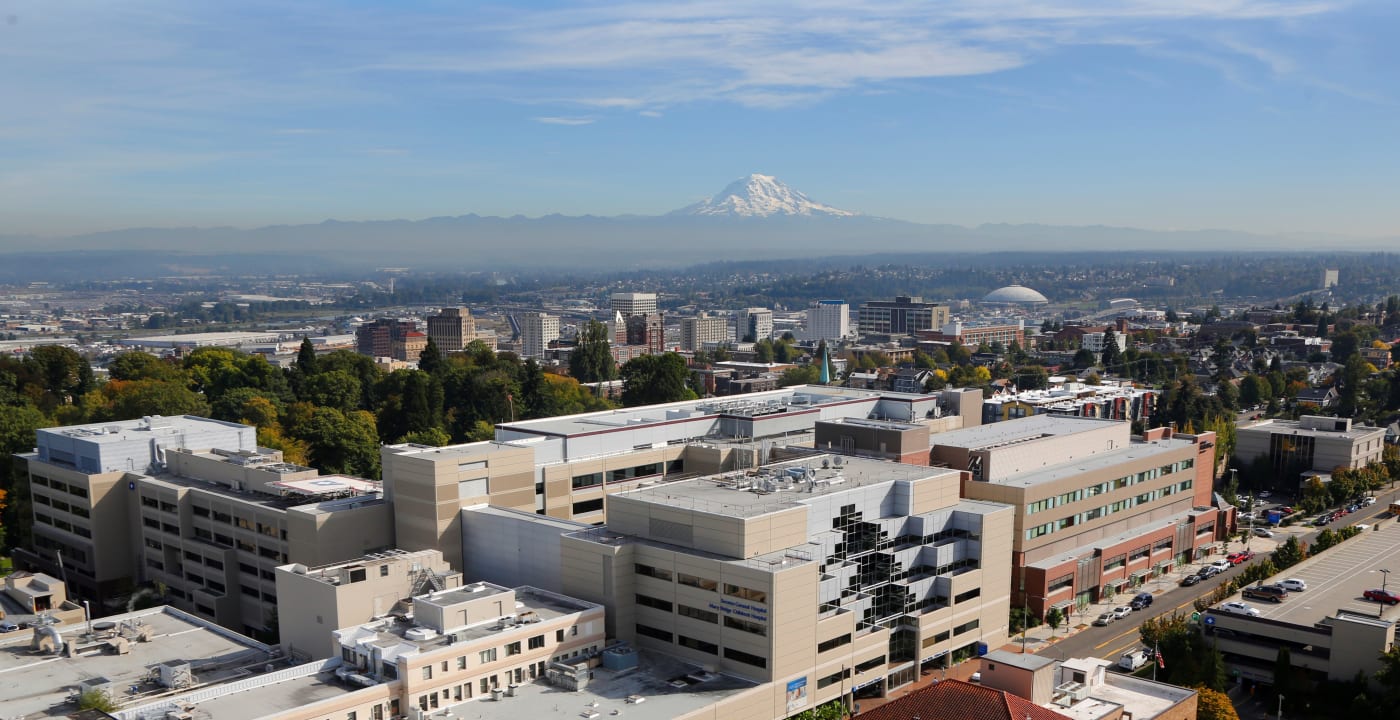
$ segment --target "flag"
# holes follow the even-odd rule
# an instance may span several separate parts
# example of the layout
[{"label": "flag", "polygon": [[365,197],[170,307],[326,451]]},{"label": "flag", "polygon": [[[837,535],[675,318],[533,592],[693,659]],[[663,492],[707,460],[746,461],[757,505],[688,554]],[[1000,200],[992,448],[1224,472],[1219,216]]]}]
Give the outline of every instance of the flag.
[{"label": "flag", "polygon": [[1154,650],[1155,658],[1157,663],[1160,668],[1165,669],[1165,666],[1163,657],[1159,650]]}]

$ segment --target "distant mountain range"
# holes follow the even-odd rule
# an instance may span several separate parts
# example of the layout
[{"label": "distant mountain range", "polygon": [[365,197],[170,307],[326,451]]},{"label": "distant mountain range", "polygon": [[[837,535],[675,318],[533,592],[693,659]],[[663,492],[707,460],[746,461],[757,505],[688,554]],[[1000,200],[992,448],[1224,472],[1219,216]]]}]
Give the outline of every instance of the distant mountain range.
[{"label": "distant mountain range", "polygon": [[0,280],[41,279],[86,268],[83,277],[175,275],[242,272],[328,272],[391,266],[450,272],[498,269],[640,268],[728,260],[756,260],[878,253],[909,253],[1031,251],[1295,251],[1393,250],[1400,245],[1396,238],[1359,238],[1314,234],[1264,235],[1222,230],[1160,231],[1102,226],[984,225],[973,228],[954,225],[915,223],[866,215],[821,204],[770,176],[754,174],[736,181],[711,198],[662,216],[585,216],[501,217],[470,215],[422,219],[351,222],[330,220],[317,224],[271,226],[253,229],[219,228],[127,229],[57,238],[0,235]]}]

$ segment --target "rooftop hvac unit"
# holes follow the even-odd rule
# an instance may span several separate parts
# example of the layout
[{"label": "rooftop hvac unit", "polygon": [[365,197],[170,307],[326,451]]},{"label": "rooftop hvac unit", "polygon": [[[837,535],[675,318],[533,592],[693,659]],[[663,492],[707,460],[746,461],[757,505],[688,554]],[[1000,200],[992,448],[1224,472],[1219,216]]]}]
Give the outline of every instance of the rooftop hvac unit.
[{"label": "rooftop hvac unit", "polygon": [[164,662],[159,665],[159,682],[162,687],[171,688],[178,688],[187,687],[192,684],[192,674],[189,662],[181,660],[172,660]]}]

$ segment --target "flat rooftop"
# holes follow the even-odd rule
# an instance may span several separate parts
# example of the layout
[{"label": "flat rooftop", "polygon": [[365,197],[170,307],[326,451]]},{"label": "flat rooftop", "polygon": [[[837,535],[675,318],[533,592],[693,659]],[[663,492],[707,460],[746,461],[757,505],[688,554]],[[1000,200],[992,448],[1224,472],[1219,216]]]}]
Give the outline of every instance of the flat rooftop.
[{"label": "flat rooftop", "polygon": [[1338,438],[1352,440],[1365,439],[1385,432],[1385,427],[1376,427],[1352,425],[1350,430],[1341,431],[1303,427],[1300,421],[1275,419],[1263,419],[1239,426],[1240,431],[1283,433],[1295,434],[1304,436]]},{"label": "flat rooftop", "polygon": [[1167,439],[1149,441],[1133,440],[1125,447],[1100,452],[1057,465],[990,480],[984,482],[1008,486],[1031,487],[1041,484],[1050,483],[1094,471],[1113,467],[1159,455],[1176,452],[1194,445],[1193,440],[1175,437]]},{"label": "flat rooftop", "polygon": [[[1375,526],[1373,518],[1362,522],[1373,524],[1371,528],[1266,580],[1266,584],[1289,578],[1303,579],[1307,584],[1307,590],[1290,594],[1282,603],[1252,600],[1243,600],[1260,611],[1261,618],[1309,627],[1341,612],[1393,622],[1400,619],[1400,606],[1390,606],[1366,600],[1361,596],[1366,589],[1382,588],[1384,576],[1380,569],[1394,569],[1400,571],[1400,523],[1388,520]],[[1388,589],[1400,591],[1400,574],[1395,585],[1384,583]],[[1230,600],[1241,600],[1236,593]]]},{"label": "flat rooftop", "polygon": [[612,497],[640,500],[665,505],[691,508],[697,511],[737,517],[753,517],[792,507],[813,498],[899,480],[911,481],[942,475],[958,476],[958,471],[945,468],[918,466],[864,458],[822,454],[763,466],[756,470],[738,471],[665,483],[617,494]]},{"label": "flat rooftop", "polygon": [[150,439],[153,435],[162,436],[177,435],[184,431],[192,430],[205,426],[218,426],[228,428],[252,428],[242,424],[188,415],[173,416],[152,416],[145,418],[40,429],[36,431],[40,439],[49,436],[66,436],[100,444],[111,444]]},{"label": "flat rooftop", "polygon": [[[581,717],[624,717],[630,720],[667,720],[709,707],[757,686],[755,682],[729,675],[705,672],[700,667],[666,656],[643,651],[638,669],[618,673],[600,666],[593,670],[593,679],[584,690],[574,693],[539,680],[519,686],[515,697],[504,697],[499,701],[481,699],[449,707],[456,717],[490,720],[577,720]],[[628,698],[644,698],[642,702],[628,702]]]},{"label": "flat rooftop", "polygon": [[307,512],[325,513],[352,507],[361,507],[367,504],[387,502],[377,493],[341,497],[337,495],[351,491],[340,489],[329,489],[320,500],[315,496],[300,494],[276,495],[254,490],[236,490],[220,483],[193,478],[171,473],[160,473],[149,478],[181,487],[198,489],[242,502],[256,504],[275,509],[299,508]]},{"label": "flat rooftop", "polygon": [[[788,388],[721,398],[686,401],[658,405],[499,424],[498,431],[560,436],[587,434],[681,420],[732,415],[755,417],[786,412],[802,411],[837,402],[898,396],[897,394],[822,386],[794,386]],[[909,395],[908,397],[930,399],[930,396]]]},{"label": "flat rooftop", "polygon": [[1068,436],[1124,423],[1122,421],[1059,415],[1037,415],[1030,417],[950,431],[933,436],[932,443],[938,446],[960,447],[976,450],[995,447],[1045,436]]},{"label": "flat rooftop", "polygon": [[[262,672],[271,657],[268,647],[167,606],[94,620],[94,628],[99,630],[107,623],[116,623],[118,627],[129,622],[123,634],[130,637],[133,630],[149,629],[151,642],[131,642],[129,655],[106,654],[105,640],[85,641],[81,637],[85,631],[83,624],[57,627],[65,643],[77,642],[79,656],[71,658],[30,650],[33,630],[19,631],[0,636],[0,690],[5,718],[65,717],[77,708],[67,701],[81,682],[103,676],[113,683],[124,707],[149,702],[168,689],[147,681],[154,668],[169,661],[188,661],[200,683],[218,683],[236,680]],[[286,663],[275,661],[280,669]]]},{"label": "flat rooftop", "polygon": [[[381,647],[410,646],[422,652],[444,647],[453,642],[463,642],[509,633],[528,633],[531,624],[503,623],[502,618],[513,618],[532,611],[542,622],[602,606],[527,586],[514,588],[515,604],[511,607],[503,609],[505,614],[461,629],[446,628],[457,636],[456,641],[441,633],[421,640],[408,637],[409,631],[424,626],[412,621],[398,621],[392,617],[336,632],[343,635],[347,630],[358,639],[374,636],[374,644]],[[435,604],[450,604],[507,593],[510,589],[485,583],[472,583],[485,588],[480,592],[469,592],[469,586],[433,593],[430,597]],[[415,598],[415,603],[423,598]]]}]

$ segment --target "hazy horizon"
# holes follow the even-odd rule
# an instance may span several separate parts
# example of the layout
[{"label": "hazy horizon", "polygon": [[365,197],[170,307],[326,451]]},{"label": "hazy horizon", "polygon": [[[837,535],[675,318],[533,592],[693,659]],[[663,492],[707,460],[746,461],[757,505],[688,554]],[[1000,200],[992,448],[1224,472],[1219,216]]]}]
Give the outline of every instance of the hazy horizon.
[{"label": "hazy horizon", "polygon": [[1384,31],[1400,22],[1400,6],[1375,0],[1241,0],[1227,3],[959,0],[936,4],[711,2],[501,5],[406,2],[387,7],[298,4],[79,3],[67,6],[20,0],[0,14],[0,83],[8,102],[0,133],[0,235],[56,237],[131,228],[238,227],[463,216],[660,215],[702,199],[749,172],[770,173],[825,205],[928,225],[1036,224],[1383,238],[1400,234],[1399,165],[1385,162],[1400,146],[1399,51]]}]

